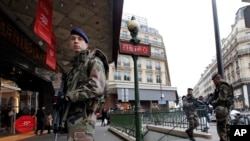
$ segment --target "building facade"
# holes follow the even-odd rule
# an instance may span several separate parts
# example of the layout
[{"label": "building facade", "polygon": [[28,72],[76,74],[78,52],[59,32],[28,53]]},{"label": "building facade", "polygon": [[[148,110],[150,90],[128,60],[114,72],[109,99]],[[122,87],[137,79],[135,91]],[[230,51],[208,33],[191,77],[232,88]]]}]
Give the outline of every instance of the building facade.
[{"label": "building facade", "polygon": [[[147,111],[151,110],[152,105],[157,104],[161,109],[168,108],[174,108],[176,100],[178,100],[177,91],[177,87],[171,87],[171,82],[169,73],[168,62],[164,45],[162,37],[155,28],[148,27],[146,18],[135,16],[136,20],[140,23],[140,30],[138,34],[138,38],[140,39],[140,43],[145,44],[151,44],[151,57],[138,57],[137,67],[138,71],[139,91],[140,97],[141,111]],[[118,54],[117,67],[114,63],[110,64],[109,81],[109,93],[110,93],[105,105],[111,108],[119,108],[129,110],[133,108],[135,98],[134,93],[134,63],[131,55]],[[124,13],[122,19],[120,35],[120,42],[128,42],[131,38],[130,33],[127,27],[127,23],[131,20],[132,14]]]},{"label": "building facade", "polygon": [[[245,108],[245,106],[249,107],[250,91],[250,29],[245,27],[244,10],[247,7],[241,7],[236,14],[235,21],[231,27],[232,30],[226,38],[222,39],[222,54],[224,70],[224,80],[229,83],[233,85],[234,89],[234,108],[241,110]],[[212,75],[217,71],[217,61],[214,59],[211,64],[208,65],[197,84],[194,88],[194,95],[197,97],[201,95],[206,96],[210,93],[213,93],[215,87],[211,79]]]}]

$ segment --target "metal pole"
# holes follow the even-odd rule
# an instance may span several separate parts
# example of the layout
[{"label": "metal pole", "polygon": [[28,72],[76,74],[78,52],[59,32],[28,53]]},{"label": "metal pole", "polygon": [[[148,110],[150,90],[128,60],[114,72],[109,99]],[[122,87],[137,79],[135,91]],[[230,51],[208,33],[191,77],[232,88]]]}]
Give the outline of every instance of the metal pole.
[{"label": "metal pole", "polygon": [[[162,82],[161,75],[161,71],[159,71],[160,81],[160,89],[161,95],[160,96],[161,100],[160,98],[161,102],[162,102],[162,101],[164,97],[163,98],[162,86]],[[163,111],[163,105],[164,104],[160,103],[161,107],[161,111]]]},{"label": "metal pole", "polygon": [[135,118],[136,134],[136,141],[141,141],[142,137],[141,139],[141,121],[140,106],[140,98],[139,94],[138,79],[137,64],[138,56],[136,55],[132,55],[134,63],[134,76],[135,92]]},{"label": "metal pole", "polygon": [[214,0],[212,0],[213,17],[214,21],[214,30],[215,34],[216,48],[217,60],[218,72],[222,77],[223,79],[224,77],[224,70],[222,58],[221,48],[220,37],[218,22],[217,9],[216,5],[216,1]]}]

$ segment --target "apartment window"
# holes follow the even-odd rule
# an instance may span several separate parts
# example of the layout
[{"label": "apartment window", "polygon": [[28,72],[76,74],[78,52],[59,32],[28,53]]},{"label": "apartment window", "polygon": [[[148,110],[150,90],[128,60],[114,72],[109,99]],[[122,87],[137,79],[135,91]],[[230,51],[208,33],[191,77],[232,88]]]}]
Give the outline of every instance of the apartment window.
[{"label": "apartment window", "polygon": [[130,64],[129,59],[128,57],[124,57],[123,62],[123,66],[128,66],[129,68]]},{"label": "apartment window", "polygon": [[237,59],[236,64],[236,70],[240,69],[239,68],[239,63]]},{"label": "apartment window", "polygon": [[118,56],[117,63],[118,66],[122,65],[121,64],[121,60],[120,56]]},{"label": "apartment window", "polygon": [[152,65],[150,60],[147,60],[146,63],[146,69],[152,69]]},{"label": "apartment window", "polygon": [[124,81],[130,81],[130,72],[124,72]]},{"label": "apartment window", "polygon": [[159,55],[160,57],[160,53],[159,49],[155,49],[155,55]]},{"label": "apartment window", "polygon": [[122,35],[120,35],[124,38],[128,38],[128,32],[126,31],[122,31]]},{"label": "apartment window", "polygon": [[147,43],[149,42],[149,37],[147,36],[144,37],[144,42]]},{"label": "apartment window", "polygon": [[156,83],[161,83],[161,76],[160,75],[156,75]]},{"label": "apartment window", "polygon": [[120,71],[116,71],[114,74],[114,80],[121,80],[121,72]]},{"label": "apartment window", "polygon": [[142,74],[140,73],[138,73],[138,82],[142,82]]},{"label": "apartment window", "polygon": [[152,75],[153,74],[147,74],[147,82],[153,82]]},{"label": "apartment window", "polygon": [[156,62],[155,65],[155,69],[157,70],[161,70],[160,62]]},{"label": "apartment window", "polygon": [[153,44],[157,45],[158,43],[158,39],[157,38],[153,38]]},{"label": "apartment window", "polygon": [[137,61],[137,67],[140,68],[141,68],[141,62],[139,58]]}]

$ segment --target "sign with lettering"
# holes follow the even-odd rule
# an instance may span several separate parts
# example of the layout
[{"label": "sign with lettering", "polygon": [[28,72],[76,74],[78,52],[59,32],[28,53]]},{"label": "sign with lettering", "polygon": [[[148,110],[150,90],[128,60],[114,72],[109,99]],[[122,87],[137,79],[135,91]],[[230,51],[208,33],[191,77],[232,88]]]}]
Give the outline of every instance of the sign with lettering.
[{"label": "sign with lettering", "polygon": [[230,125],[230,140],[233,141],[242,139],[245,140],[245,139],[250,137],[250,126],[248,125]]},{"label": "sign with lettering", "polygon": [[51,45],[52,35],[52,1],[50,0],[39,0],[38,3],[36,14],[34,29],[34,32],[43,39],[50,45]]},{"label": "sign with lettering", "polygon": [[36,126],[35,122],[35,118],[31,116],[23,116],[19,117],[16,121],[16,123],[15,126],[17,131],[23,133],[33,131],[35,128],[35,124]]},{"label": "sign with lettering", "polygon": [[55,36],[56,35],[52,34],[52,42],[50,46],[48,43],[46,50],[46,64],[54,70],[56,69],[56,41]]},{"label": "sign with lettering", "polygon": [[121,54],[134,55],[143,56],[150,57],[151,53],[151,46],[149,45],[143,44],[139,44],[135,45],[129,42],[121,42],[120,47],[120,52]]},{"label": "sign with lettering", "polygon": [[[20,53],[24,54],[33,61],[37,63],[43,67],[45,67],[46,55],[44,51],[36,44],[31,40],[19,29],[17,27],[8,17],[4,16],[0,16],[0,38],[6,40],[6,43],[10,43],[13,47],[14,48],[18,48],[16,49],[20,50]],[[56,71],[60,71],[60,69],[57,65],[56,67]]]}]

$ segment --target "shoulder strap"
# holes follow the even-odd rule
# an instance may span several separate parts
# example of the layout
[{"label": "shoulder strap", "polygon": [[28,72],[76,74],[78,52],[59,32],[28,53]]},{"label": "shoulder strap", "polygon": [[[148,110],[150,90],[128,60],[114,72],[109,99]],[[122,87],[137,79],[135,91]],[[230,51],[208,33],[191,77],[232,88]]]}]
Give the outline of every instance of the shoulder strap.
[{"label": "shoulder strap", "polygon": [[105,71],[106,74],[105,74],[108,79],[109,66],[108,61],[106,56],[101,50],[97,49],[96,49],[92,51],[89,55],[90,58],[97,57],[101,58],[100,59],[103,63]]}]

